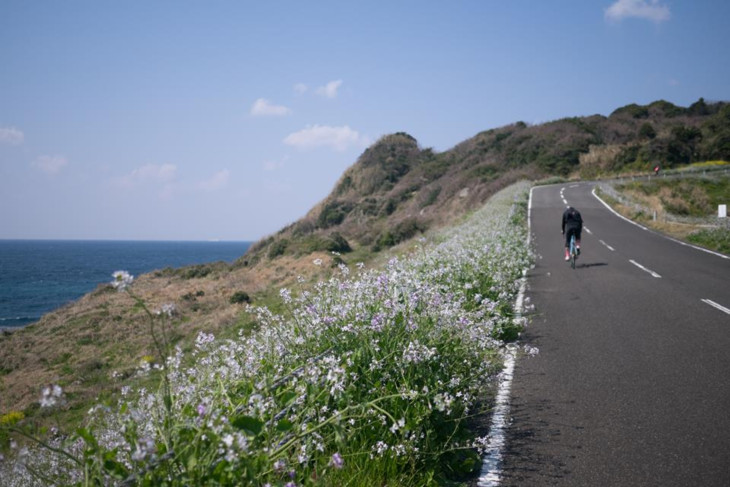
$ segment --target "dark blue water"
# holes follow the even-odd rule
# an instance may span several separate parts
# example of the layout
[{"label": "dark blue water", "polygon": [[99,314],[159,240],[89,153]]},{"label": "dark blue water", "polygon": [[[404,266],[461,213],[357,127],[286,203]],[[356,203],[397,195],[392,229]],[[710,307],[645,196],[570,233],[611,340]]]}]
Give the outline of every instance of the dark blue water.
[{"label": "dark blue water", "polygon": [[44,314],[77,299],[96,288],[101,283],[111,282],[113,271],[126,270],[135,276],[158,269],[219,261],[232,262],[243,255],[251,242],[200,242],[122,241],[63,241],[41,240],[0,240],[0,327],[17,327],[36,321]]}]

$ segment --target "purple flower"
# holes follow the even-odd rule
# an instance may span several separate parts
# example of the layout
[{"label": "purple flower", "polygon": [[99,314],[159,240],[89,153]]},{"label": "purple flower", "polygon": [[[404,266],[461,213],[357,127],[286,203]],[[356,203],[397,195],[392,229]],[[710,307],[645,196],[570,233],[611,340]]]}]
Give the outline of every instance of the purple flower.
[{"label": "purple flower", "polygon": [[338,469],[340,469],[343,467],[344,461],[340,454],[337,452],[332,455],[331,464],[333,466]]}]

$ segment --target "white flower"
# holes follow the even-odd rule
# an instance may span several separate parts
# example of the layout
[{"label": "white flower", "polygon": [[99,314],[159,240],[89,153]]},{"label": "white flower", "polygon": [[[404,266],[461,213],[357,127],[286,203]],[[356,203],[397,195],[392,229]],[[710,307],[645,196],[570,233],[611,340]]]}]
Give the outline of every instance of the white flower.
[{"label": "white flower", "polygon": [[161,309],[160,309],[156,311],[156,315],[163,315],[163,314],[169,317],[172,317],[176,309],[174,303],[169,303],[162,305]]},{"label": "white flower", "polygon": [[55,405],[62,399],[63,393],[62,388],[58,385],[53,385],[42,388],[41,395],[40,403],[41,407],[51,407]]},{"label": "white flower", "polygon": [[118,270],[120,271],[116,271],[112,274],[113,280],[111,284],[120,291],[126,289],[133,281],[134,277],[126,271]]}]

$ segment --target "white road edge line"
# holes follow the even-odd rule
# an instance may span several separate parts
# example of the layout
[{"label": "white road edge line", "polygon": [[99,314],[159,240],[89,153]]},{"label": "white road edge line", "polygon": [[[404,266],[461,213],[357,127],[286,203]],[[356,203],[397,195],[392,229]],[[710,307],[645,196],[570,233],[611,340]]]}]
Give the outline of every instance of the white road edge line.
[{"label": "white road edge line", "polygon": [[645,267],[637,262],[633,260],[629,260],[630,262],[642,270],[650,274],[654,277],[657,278],[661,278],[661,275]]},{"label": "white road edge line", "polygon": [[[504,356],[504,369],[500,375],[500,383],[497,395],[488,437],[487,447],[477,485],[481,487],[496,487],[501,482],[501,467],[504,447],[506,442],[506,430],[508,426],[508,418],[510,406],[510,396],[516,358],[514,347],[507,347]],[[522,315],[527,278],[527,269],[525,269],[520,283],[520,287],[515,305],[516,318],[520,319]],[[527,230],[526,244],[530,246],[531,236],[531,216],[533,188],[532,187],[529,194],[527,214]]]},{"label": "white road edge line", "polygon": [[725,312],[726,314],[730,315],[730,309],[727,308],[711,300],[707,299],[702,299],[701,301],[711,306],[716,308],[721,311]]},{"label": "white road edge line", "polygon": [[[667,235],[657,234],[669,240],[679,244],[685,246],[717,256],[726,259],[730,259],[730,257],[726,255],[707,249],[684,242],[678,240],[671,237],[665,236]],[[612,208],[603,200],[595,193],[595,185],[592,191],[593,196],[601,202],[607,209],[620,218],[644,230],[649,231],[649,229],[621,215]]]}]

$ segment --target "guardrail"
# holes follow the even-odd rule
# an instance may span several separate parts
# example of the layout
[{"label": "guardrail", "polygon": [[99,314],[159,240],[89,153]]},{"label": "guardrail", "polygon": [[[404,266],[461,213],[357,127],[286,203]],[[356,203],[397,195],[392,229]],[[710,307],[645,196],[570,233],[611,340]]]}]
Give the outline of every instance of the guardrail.
[{"label": "guardrail", "polygon": [[686,169],[674,169],[662,170],[658,175],[650,173],[621,175],[608,178],[597,178],[598,181],[612,183],[617,183],[629,181],[648,181],[660,179],[676,178],[717,177],[722,177],[730,174],[730,165],[723,165],[721,166],[711,166]]}]

